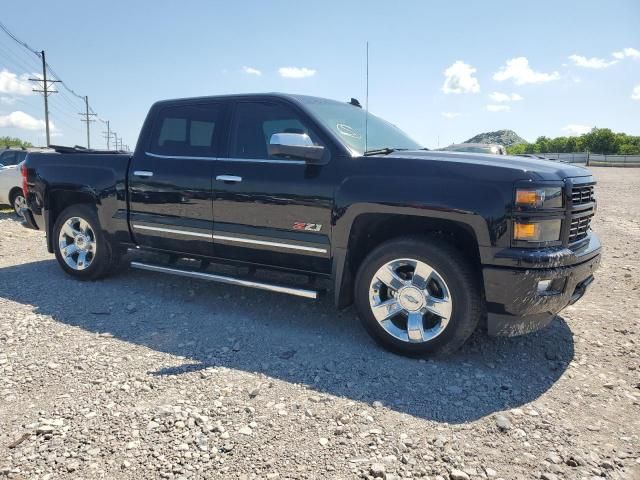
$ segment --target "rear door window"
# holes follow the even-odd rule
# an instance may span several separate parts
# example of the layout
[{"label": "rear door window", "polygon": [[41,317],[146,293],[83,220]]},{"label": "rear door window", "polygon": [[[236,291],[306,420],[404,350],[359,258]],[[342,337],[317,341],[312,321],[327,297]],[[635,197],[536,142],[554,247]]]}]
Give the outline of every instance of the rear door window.
[{"label": "rear door window", "polygon": [[207,157],[215,157],[216,136],[220,128],[216,129],[216,125],[220,125],[224,108],[223,104],[215,103],[209,104],[185,105],[162,108],[158,114],[152,130],[149,151],[154,154],[172,156]]}]

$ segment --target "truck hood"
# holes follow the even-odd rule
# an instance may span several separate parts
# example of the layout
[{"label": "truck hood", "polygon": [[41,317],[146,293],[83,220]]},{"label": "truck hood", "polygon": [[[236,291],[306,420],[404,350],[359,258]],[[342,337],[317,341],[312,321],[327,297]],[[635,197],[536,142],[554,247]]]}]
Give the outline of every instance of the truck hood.
[{"label": "truck hood", "polygon": [[388,156],[399,160],[406,159],[461,163],[477,165],[484,165],[492,168],[507,169],[516,173],[520,172],[525,176],[539,180],[560,180],[571,177],[591,176],[591,172],[583,167],[547,160],[541,160],[524,157],[462,152],[411,150],[394,152]]}]

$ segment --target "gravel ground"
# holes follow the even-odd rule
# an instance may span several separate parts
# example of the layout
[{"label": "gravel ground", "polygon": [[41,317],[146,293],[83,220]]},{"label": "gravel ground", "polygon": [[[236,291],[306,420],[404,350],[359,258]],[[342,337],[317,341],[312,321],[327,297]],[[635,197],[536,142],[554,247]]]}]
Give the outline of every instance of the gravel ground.
[{"label": "gravel ground", "polygon": [[314,302],[281,295],[130,270],[100,282],[82,283],[66,277],[46,250],[42,233],[24,229],[6,212],[0,217],[0,479],[97,478],[243,478],[316,478],[545,479],[640,478],[640,358],[638,350],[640,319],[640,169],[593,168],[598,181],[599,212],[594,225],[607,249],[596,282],[583,300],[566,310],[545,330],[525,337],[495,339],[478,332],[457,355],[445,359],[419,360],[398,357],[375,346],[358,323],[353,310],[337,313],[329,299]]}]

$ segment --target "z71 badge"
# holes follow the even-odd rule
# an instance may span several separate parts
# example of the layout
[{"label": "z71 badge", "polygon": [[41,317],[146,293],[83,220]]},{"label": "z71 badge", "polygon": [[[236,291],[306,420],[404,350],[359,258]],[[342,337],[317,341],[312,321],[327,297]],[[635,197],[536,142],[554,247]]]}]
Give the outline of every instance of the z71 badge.
[{"label": "z71 badge", "polygon": [[299,222],[295,222],[292,228],[295,230],[302,230],[306,231],[317,232],[321,230],[323,224],[311,223]]}]

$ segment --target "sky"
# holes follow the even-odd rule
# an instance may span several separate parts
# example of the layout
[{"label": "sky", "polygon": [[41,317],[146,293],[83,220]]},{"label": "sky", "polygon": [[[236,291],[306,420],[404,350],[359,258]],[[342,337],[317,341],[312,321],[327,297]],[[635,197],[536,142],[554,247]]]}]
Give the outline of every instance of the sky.
[{"label": "sky", "polygon": [[[586,1],[403,1],[391,2],[322,0],[318,2],[169,0],[89,2],[82,0],[67,0],[52,7],[50,2],[8,0],[0,12],[0,22],[37,51],[44,49],[50,67],[79,96],[87,95],[97,121],[91,124],[91,147],[106,147],[104,119],[132,150],[148,109],[155,100],[193,96],[272,91],[314,95],[340,100],[365,99],[366,45],[369,41],[369,110],[401,128],[429,149],[464,141],[477,133],[510,128],[530,142],[541,136],[580,135],[596,125],[640,136],[640,0]],[[40,59],[0,32],[0,135],[16,136],[39,145],[44,144],[44,110],[42,96],[31,91],[34,83],[27,80],[41,72]],[[77,113],[84,111],[84,102],[57,83],[60,92],[50,95],[53,144],[86,145],[86,130]]]}]

